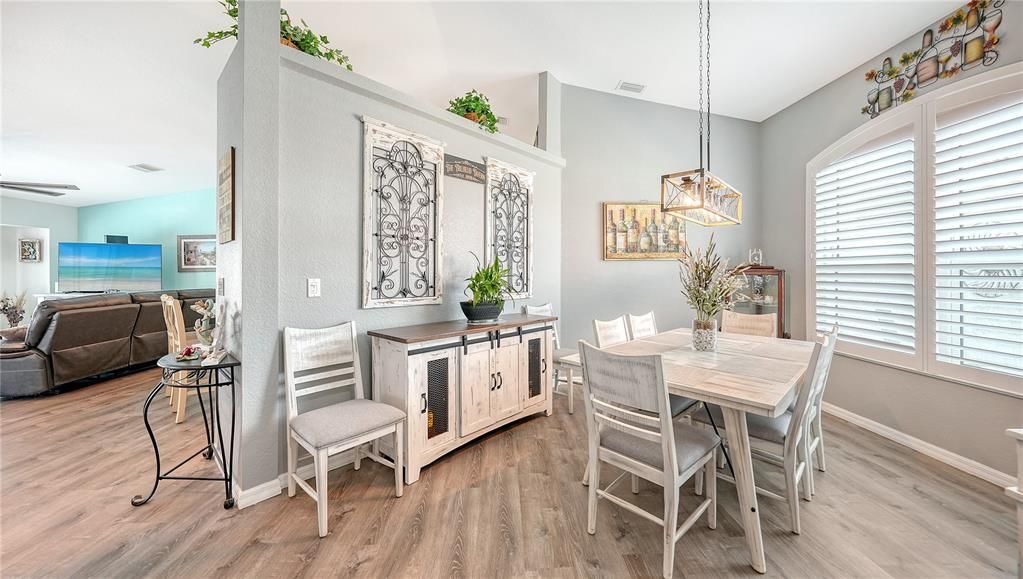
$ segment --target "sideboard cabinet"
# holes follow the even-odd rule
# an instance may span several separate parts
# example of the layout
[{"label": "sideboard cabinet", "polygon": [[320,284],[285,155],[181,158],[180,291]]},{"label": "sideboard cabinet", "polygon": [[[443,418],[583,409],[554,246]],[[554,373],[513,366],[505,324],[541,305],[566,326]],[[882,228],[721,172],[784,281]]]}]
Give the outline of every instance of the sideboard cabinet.
[{"label": "sideboard cabinet", "polygon": [[[421,468],[447,453],[490,431],[529,415],[540,413],[550,415],[552,408],[552,381],[551,360],[554,317],[522,315],[503,316],[498,323],[471,327],[464,320],[369,331],[372,344],[373,398],[403,410],[408,417],[404,431],[404,474],[406,483],[410,485],[419,479]],[[389,439],[379,441],[381,451],[390,454]]]}]

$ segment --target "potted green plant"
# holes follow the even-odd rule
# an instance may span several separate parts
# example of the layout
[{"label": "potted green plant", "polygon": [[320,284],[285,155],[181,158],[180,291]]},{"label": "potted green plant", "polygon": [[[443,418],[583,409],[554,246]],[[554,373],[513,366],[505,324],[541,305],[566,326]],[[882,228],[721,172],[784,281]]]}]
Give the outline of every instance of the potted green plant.
[{"label": "potted green plant", "polygon": [[492,110],[488,98],[474,89],[462,96],[449,101],[448,111],[468,119],[490,133],[498,133],[497,125],[498,119]]},{"label": "potted green plant", "polygon": [[466,280],[468,283],[464,293],[472,299],[460,303],[463,312],[470,324],[479,324],[496,322],[503,310],[505,297],[511,297],[511,288],[507,279],[508,269],[501,266],[497,258],[488,265],[483,266],[476,254],[472,253],[477,262],[476,272]]},{"label": "potted green plant", "polygon": [[745,264],[732,268],[728,268],[728,260],[720,258],[716,253],[716,246],[712,234],[707,246],[703,251],[693,251],[687,244],[683,252],[683,256],[679,259],[680,265],[681,292],[695,312],[695,318],[692,323],[692,347],[698,351],[716,351],[716,340],[718,327],[717,316],[722,310],[731,308],[733,304],[733,296],[746,285],[744,272],[751,266]]},{"label": "potted green plant", "polygon": [[[339,49],[328,48],[329,42],[328,36],[315,34],[301,18],[301,26],[293,24],[287,10],[281,8],[280,13],[281,17],[280,28],[280,43],[291,47],[313,56],[329,61],[334,62],[350,71],[353,69],[348,56]],[[238,38],[238,0],[221,0],[220,4],[224,7],[225,13],[233,20],[233,24],[225,30],[207,32],[205,37],[196,38],[193,43],[208,47],[227,38]]]}]

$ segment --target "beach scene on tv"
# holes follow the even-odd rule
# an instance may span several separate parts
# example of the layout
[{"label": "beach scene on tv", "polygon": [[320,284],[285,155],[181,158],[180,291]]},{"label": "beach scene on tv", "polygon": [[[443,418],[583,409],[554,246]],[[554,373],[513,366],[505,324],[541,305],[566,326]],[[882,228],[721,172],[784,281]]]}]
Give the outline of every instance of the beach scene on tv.
[{"label": "beach scene on tv", "polygon": [[137,291],[162,289],[162,249],[161,245],[136,244],[75,243],[65,242],[58,245],[58,286],[60,292],[79,291]]}]

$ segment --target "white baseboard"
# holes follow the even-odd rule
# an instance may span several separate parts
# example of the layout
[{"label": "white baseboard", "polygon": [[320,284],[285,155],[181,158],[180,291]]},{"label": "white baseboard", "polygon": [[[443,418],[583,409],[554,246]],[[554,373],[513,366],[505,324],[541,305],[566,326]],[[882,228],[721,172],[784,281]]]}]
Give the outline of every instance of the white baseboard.
[{"label": "white baseboard", "polygon": [[[237,483],[234,484],[234,495],[236,499],[236,508],[243,509],[279,495],[288,485],[287,473],[281,473],[277,478],[263,483],[249,489],[240,489]],[[328,471],[354,463],[354,449],[336,454],[330,457],[328,463]],[[309,463],[298,467],[297,474],[305,480],[316,477],[313,464]]]},{"label": "white baseboard", "polygon": [[822,411],[916,451],[957,469],[1003,488],[1015,484],[1016,477],[927,442],[834,405],[827,402],[822,402]]}]

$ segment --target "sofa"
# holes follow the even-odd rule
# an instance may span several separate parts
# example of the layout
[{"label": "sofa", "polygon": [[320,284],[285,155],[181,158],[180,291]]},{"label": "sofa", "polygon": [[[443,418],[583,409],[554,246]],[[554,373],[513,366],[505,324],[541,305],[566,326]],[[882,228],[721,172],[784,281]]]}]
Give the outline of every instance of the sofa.
[{"label": "sofa", "polygon": [[41,302],[37,307],[21,339],[15,336],[0,340],[0,397],[11,398],[39,394],[72,382],[104,373],[149,365],[167,353],[167,339],[160,298],[164,293],[181,300],[186,327],[190,329],[199,316],[189,307],[197,301],[214,297],[214,289],[196,289],[130,293],[112,293]]}]

